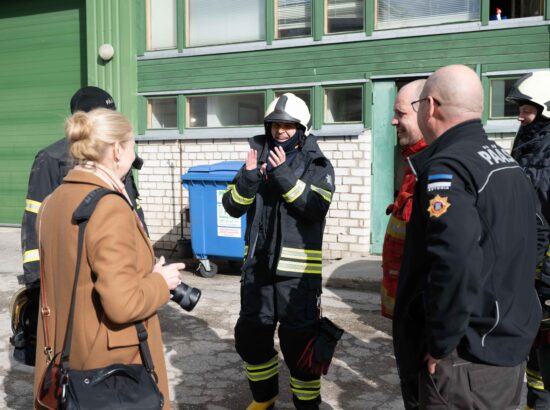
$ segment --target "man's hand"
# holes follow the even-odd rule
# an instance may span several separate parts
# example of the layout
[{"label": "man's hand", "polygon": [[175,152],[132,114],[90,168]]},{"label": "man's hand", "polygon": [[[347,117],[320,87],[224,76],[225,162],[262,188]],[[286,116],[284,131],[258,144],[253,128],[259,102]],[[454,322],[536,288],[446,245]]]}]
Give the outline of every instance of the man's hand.
[{"label": "man's hand", "polygon": [[436,367],[439,361],[431,356],[429,353],[427,353],[424,358],[425,361],[427,365],[428,371],[430,375],[434,375],[436,370]]},{"label": "man's hand", "polygon": [[274,150],[273,150],[269,152],[269,161],[272,167],[275,168],[282,164],[286,161],[286,154],[283,148],[275,146]]},{"label": "man's hand", "polygon": [[255,169],[257,169],[257,151],[253,149],[249,149],[246,160],[245,164],[246,166],[245,167],[247,171],[251,171]]}]

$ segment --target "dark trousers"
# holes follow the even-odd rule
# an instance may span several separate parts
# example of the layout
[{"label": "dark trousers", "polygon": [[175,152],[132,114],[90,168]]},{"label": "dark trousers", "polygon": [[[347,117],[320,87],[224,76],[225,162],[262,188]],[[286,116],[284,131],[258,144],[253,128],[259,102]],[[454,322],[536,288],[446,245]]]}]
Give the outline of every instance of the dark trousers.
[{"label": "dark trousers", "polygon": [[269,400],[278,394],[278,366],[277,353],[274,347],[274,333],[278,322],[279,325],[278,333],[282,352],[291,376],[290,386],[293,393],[293,401],[296,409],[318,409],[321,402],[319,376],[310,375],[299,368],[297,364],[306,346],[315,333],[315,326],[319,319],[319,308],[321,289],[321,275],[305,275],[300,278],[274,276],[264,263],[254,266],[254,272],[250,271],[244,273],[241,279],[241,306],[240,315],[235,328],[235,344],[237,352],[245,363],[249,384],[254,400],[261,402]]},{"label": "dark trousers", "polygon": [[420,409],[433,410],[447,409],[510,410],[514,410],[519,406],[520,402],[525,363],[512,367],[495,366],[470,362],[459,357],[455,352],[438,362],[434,376],[428,373],[427,366],[423,365],[419,375],[419,393]]},{"label": "dark trousers", "polygon": [[550,393],[546,388],[550,383],[550,346],[548,338],[548,331],[544,331],[539,333],[530,351],[526,369],[527,383],[527,406],[536,410],[550,410]]}]

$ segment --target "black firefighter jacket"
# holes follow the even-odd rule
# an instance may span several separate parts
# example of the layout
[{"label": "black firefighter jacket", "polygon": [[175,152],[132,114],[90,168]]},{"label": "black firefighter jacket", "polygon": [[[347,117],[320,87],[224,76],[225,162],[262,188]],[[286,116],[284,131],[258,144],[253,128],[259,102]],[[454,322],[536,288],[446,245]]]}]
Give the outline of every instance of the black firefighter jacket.
[{"label": "black firefighter jacket", "polygon": [[[43,149],[35,157],[30,174],[24,214],[22,219],[21,238],[23,257],[23,281],[27,286],[39,281],[39,261],[38,240],[36,232],[36,218],[43,200],[56,188],[62,183],[64,178],[72,167],[72,161],[68,152],[69,144],[67,139],[63,138]],[[139,204],[139,194],[131,171],[125,181],[125,188],[146,230],[143,211]],[[137,156],[133,168],[140,169],[143,161]]]},{"label": "black firefighter jacket", "polygon": [[[270,257],[270,268],[274,268],[277,275],[283,276],[300,277],[304,274],[322,275],[322,243],[325,218],[329,208],[334,190],[334,170],[329,160],[323,155],[313,135],[309,135],[291,165],[286,162],[268,172],[266,179],[259,171],[259,167],[267,161],[268,149],[265,135],[253,137],[249,142],[251,147],[258,152],[258,169],[249,171],[243,166],[229,186],[223,197],[224,208],[232,217],[239,217],[247,212],[247,226],[245,235],[246,259],[242,269],[251,268],[249,255],[254,255],[260,234],[266,239]],[[271,215],[273,220],[269,222],[265,220],[265,215]],[[270,212],[264,212],[264,207],[270,207]],[[270,231],[260,233],[260,229]]]},{"label": "black firefighter jacket", "polygon": [[479,120],[463,122],[448,130],[426,149],[409,160],[418,180],[413,197],[413,211],[407,230],[404,258],[400,272],[393,325],[394,348],[401,378],[410,377],[418,372],[427,352],[436,359],[446,357],[456,348],[459,355],[467,360],[502,366],[515,366],[525,360],[539,325],[541,309],[534,287],[534,274],[537,261],[537,229],[536,196],[528,179],[514,159],[494,142],[488,140]]}]

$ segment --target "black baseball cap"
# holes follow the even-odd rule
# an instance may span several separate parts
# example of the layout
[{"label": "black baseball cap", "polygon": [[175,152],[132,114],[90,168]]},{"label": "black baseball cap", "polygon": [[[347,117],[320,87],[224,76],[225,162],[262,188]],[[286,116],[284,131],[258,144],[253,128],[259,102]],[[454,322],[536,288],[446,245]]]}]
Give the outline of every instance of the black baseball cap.
[{"label": "black baseball cap", "polygon": [[105,108],[113,110],[116,110],[116,105],[111,95],[102,89],[94,86],[87,86],[78,90],[71,99],[70,104],[71,113],[78,111],[88,112],[96,108]]}]

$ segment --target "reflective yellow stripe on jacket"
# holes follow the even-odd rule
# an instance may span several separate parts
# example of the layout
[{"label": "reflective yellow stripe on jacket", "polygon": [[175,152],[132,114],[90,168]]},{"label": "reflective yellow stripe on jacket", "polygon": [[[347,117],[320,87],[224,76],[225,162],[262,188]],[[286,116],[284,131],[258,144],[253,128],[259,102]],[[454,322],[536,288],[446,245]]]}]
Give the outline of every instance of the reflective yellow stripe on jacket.
[{"label": "reflective yellow stripe on jacket", "polygon": [[331,192],[321,188],[314,185],[311,185],[311,190],[315,192],[320,195],[323,199],[330,203],[331,203],[332,198],[332,194]]},{"label": "reflective yellow stripe on jacket", "polygon": [[38,261],[40,260],[39,251],[38,249],[33,249],[25,252],[24,251],[23,259],[23,263],[28,263]]},{"label": "reflective yellow stripe on jacket", "polygon": [[295,248],[283,247],[282,249],[276,271],[293,273],[291,276],[298,276],[294,274],[322,274],[322,251],[318,250],[312,250]]},{"label": "reflective yellow stripe on jacket", "polygon": [[234,202],[244,206],[247,206],[252,204],[254,200],[254,197],[250,198],[244,197],[240,195],[237,191],[235,184],[229,184],[227,188],[227,190],[231,190],[231,196]]},{"label": "reflective yellow stripe on jacket", "polygon": [[26,205],[25,210],[32,213],[36,213],[37,214],[41,205],[41,202],[36,201],[28,199],[26,201]]},{"label": "reflective yellow stripe on jacket", "polygon": [[286,193],[282,195],[285,200],[287,203],[291,203],[295,201],[304,191],[306,187],[306,184],[302,181],[298,179],[294,187],[292,188]]}]

